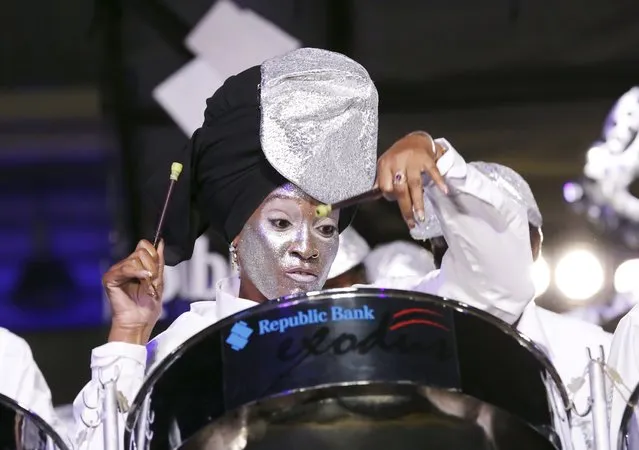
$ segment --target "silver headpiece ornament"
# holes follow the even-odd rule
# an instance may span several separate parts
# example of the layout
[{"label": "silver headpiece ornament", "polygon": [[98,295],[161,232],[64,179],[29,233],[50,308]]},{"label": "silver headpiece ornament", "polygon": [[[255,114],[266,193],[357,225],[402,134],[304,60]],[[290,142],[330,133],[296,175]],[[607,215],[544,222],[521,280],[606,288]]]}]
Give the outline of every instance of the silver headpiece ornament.
[{"label": "silver headpiece ornament", "polygon": [[[473,167],[485,175],[503,191],[507,195],[526,208],[528,216],[529,223],[535,227],[541,227],[543,222],[541,213],[529,185],[517,172],[510,168],[496,163],[480,162],[472,162],[468,164]],[[425,223],[417,222],[417,226],[411,230],[411,236],[417,240],[425,240],[437,237],[443,236],[440,224],[429,199],[425,195],[425,210],[427,215]]]},{"label": "silver headpiece ornament", "polygon": [[263,63],[261,67],[261,141],[263,151],[269,163],[285,178],[295,184],[312,197],[323,203],[331,204],[360,194],[372,188],[376,173],[378,117],[378,94],[369,74],[361,65],[341,54],[313,48],[302,48]]}]

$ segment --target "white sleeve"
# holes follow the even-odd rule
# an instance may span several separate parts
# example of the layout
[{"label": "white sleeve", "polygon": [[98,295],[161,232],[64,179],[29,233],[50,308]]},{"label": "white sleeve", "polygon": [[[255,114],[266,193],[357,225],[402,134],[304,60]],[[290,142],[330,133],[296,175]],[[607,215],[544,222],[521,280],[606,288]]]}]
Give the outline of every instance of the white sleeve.
[{"label": "white sleeve", "polygon": [[444,195],[432,182],[424,189],[439,220],[448,248],[443,258],[440,271],[434,276],[427,277],[414,289],[467,303],[484,310],[510,323],[516,321],[528,303],[533,299],[535,290],[531,275],[533,261],[526,208],[507,195],[487,177],[471,165],[467,164],[455,149],[448,142],[448,151],[438,160],[437,165],[449,188],[449,195]]},{"label": "white sleeve", "polygon": [[[74,448],[78,450],[100,450],[104,447],[103,424],[101,419],[103,391],[102,383],[112,379],[116,379],[117,390],[121,393],[130,405],[141,386],[145,375],[146,359],[146,348],[141,345],[137,345],[120,342],[111,342],[94,349],[91,356],[91,381],[85,385],[74,401],[73,405],[75,429],[72,436]],[[126,414],[119,413],[118,418],[118,429],[120,436],[120,443],[123,443],[124,430]]]},{"label": "white sleeve", "polygon": [[[142,385],[147,372],[151,370],[183,342],[201,330],[215,322],[213,317],[205,319],[189,311],[177,318],[167,330],[157,336],[145,346],[116,342],[107,343],[93,350],[91,360],[92,378],[76,398],[73,405],[75,428],[73,439],[75,450],[102,450],[104,438],[102,423],[100,419],[102,396],[102,382],[110,380],[117,375],[117,388],[130,406]],[[120,434],[120,442],[123,443],[126,414],[119,414],[118,430]]]},{"label": "white sleeve", "polygon": [[618,388],[623,392],[623,397],[617,389],[612,389],[612,398],[610,416],[611,448],[617,448],[617,440],[623,414],[626,407],[626,401],[639,382],[639,305],[637,305],[620,321],[615,331],[612,342],[608,359],[608,365],[614,369],[620,376],[624,384],[631,392],[627,392],[623,387]]},{"label": "white sleeve", "polygon": [[5,330],[2,355],[2,387],[1,392],[14,400],[23,407],[33,412],[39,416],[46,422],[65,440],[67,439],[67,429],[59,419],[53,407],[52,396],[48,385],[33,357],[32,352],[27,342],[21,338]]}]

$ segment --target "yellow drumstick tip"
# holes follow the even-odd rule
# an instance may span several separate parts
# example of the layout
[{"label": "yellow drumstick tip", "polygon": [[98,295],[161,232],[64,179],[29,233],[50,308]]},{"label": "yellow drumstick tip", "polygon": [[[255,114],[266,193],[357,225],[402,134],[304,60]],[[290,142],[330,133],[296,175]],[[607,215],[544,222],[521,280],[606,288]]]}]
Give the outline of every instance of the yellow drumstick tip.
[{"label": "yellow drumstick tip", "polygon": [[325,204],[321,204],[323,205],[319,205],[316,209],[316,216],[319,217],[326,217],[332,210],[332,209],[331,205]]},{"label": "yellow drumstick tip", "polygon": [[177,181],[182,171],[183,167],[184,166],[180,163],[174,162],[171,166],[171,172],[170,179],[176,181]]}]

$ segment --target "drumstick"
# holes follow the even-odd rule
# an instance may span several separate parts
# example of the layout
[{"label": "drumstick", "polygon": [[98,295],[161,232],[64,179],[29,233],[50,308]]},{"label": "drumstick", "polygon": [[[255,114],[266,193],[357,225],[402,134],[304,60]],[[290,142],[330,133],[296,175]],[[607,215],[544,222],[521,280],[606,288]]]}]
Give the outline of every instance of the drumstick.
[{"label": "drumstick", "polygon": [[171,165],[170,182],[164,205],[161,214],[157,227],[155,236],[153,244],[154,248],[158,248],[159,241],[165,218],[166,213],[170,199],[171,198],[174,186],[178,180],[183,168],[182,164],[175,162]]},{"label": "drumstick", "polygon": [[316,217],[326,217],[331,211],[348,207],[354,206],[359,204],[376,200],[382,197],[384,193],[378,188],[376,188],[361,194],[350,198],[333,204],[321,204],[316,209]]},{"label": "drumstick", "polygon": [[[157,227],[153,245],[156,250],[159,244],[161,232],[163,227],[164,222],[166,213],[170,199],[171,198],[174,186],[178,179],[183,169],[183,165],[174,161],[171,166],[170,178],[170,182],[164,205],[161,214]],[[150,286],[153,292],[153,297],[158,298],[158,293],[154,286],[151,283]]]}]

